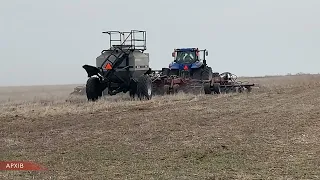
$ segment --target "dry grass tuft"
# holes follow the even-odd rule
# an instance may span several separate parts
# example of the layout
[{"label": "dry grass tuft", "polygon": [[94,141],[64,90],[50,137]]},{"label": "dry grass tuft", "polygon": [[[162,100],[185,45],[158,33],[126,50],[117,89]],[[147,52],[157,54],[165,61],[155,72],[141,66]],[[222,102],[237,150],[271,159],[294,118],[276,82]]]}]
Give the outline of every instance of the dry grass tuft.
[{"label": "dry grass tuft", "polygon": [[173,96],[154,97],[151,101],[131,101],[127,95],[108,97],[97,102],[87,102],[85,97],[68,96],[75,86],[45,87],[30,87],[26,89],[0,88],[1,99],[0,112],[0,160],[31,160],[39,163],[48,168],[48,172],[1,172],[0,178],[7,179],[153,179],[319,179],[320,174],[319,163],[320,109],[319,105],[320,85],[320,75],[301,75],[293,76],[254,78],[241,78],[259,84],[260,88],[256,89],[250,94],[202,95],[180,94]]}]

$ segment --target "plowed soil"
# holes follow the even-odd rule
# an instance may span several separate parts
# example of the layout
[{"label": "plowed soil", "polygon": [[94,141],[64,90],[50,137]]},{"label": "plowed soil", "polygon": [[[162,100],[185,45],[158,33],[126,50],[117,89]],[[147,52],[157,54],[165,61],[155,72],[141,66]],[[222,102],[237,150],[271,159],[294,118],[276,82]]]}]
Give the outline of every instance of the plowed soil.
[{"label": "plowed soil", "polygon": [[0,160],[24,160],[36,162],[49,170],[41,172],[0,171],[0,179],[164,179],[320,179],[320,75],[300,75],[295,76],[248,78],[250,82],[259,83],[259,88],[253,89],[252,93],[211,95],[197,95],[180,94],[172,96],[155,97],[149,101],[130,101],[127,94],[103,99],[94,103],[86,101],[85,97],[66,97],[72,91],[74,86],[47,87],[14,87],[0,88],[1,100],[0,113]]}]

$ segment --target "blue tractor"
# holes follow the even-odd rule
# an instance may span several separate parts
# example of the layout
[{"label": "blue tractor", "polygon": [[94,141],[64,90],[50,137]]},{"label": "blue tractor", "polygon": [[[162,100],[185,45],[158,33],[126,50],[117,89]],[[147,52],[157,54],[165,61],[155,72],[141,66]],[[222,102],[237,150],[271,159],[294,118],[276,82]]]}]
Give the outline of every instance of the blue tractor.
[{"label": "blue tractor", "polygon": [[[204,50],[200,50],[197,48],[179,48],[181,49],[176,49],[172,52],[172,56],[175,60],[173,62],[169,64],[169,68],[163,68],[162,71],[163,74],[169,76],[175,75],[176,76],[186,78],[201,80],[211,80],[213,72],[212,73],[212,68],[207,66],[206,60],[205,57],[208,56],[208,52],[205,48]],[[200,56],[201,52],[203,54],[203,58],[202,60]]]}]

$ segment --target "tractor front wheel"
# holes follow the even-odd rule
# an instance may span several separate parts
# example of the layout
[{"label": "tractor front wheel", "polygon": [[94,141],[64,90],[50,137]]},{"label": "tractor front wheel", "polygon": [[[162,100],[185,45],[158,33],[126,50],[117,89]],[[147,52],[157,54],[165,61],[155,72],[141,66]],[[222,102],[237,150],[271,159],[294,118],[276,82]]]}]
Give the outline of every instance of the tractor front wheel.
[{"label": "tractor front wheel", "polygon": [[87,99],[90,101],[95,101],[99,99],[102,95],[101,83],[100,82],[99,78],[95,77],[91,77],[87,80],[86,87],[86,91]]}]

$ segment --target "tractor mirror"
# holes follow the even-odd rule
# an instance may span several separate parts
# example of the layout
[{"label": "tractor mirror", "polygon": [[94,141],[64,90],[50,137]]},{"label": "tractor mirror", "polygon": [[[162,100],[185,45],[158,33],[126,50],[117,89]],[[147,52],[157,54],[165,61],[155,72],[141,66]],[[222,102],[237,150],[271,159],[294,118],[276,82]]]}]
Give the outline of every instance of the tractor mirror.
[{"label": "tractor mirror", "polygon": [[172,57],[175,57],[175,52],[172,52]]},{"label": "tractor mirror", "polygon": [[207,52],[206,50],[205,55],[208,56],[208,51]]}]

